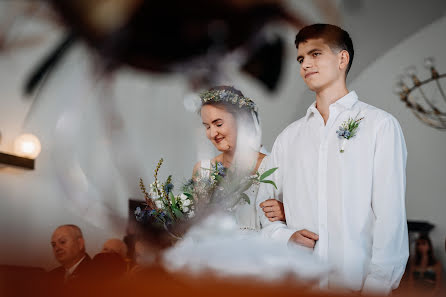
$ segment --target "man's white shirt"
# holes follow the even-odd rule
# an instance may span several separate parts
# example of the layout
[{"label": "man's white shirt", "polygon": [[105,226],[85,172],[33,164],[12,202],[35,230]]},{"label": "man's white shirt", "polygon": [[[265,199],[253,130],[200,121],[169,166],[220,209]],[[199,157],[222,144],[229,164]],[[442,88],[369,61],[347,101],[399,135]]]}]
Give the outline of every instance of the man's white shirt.
[{"label": "man's white shirt", "polygon": [[[407,153],[404,138],[400,126],[394,117],[383,111],[358,100],[357,94],[353,91],[329,106],[329,118],[326,124],[313,103],[308,109],[306,116],[287,127],[276,139],[271,153],[266,160],[266,168],[280,167],[271,177],[279,188],[276,190],[268,184],[261,184],[257,198],[257,211],[263,213],[258,204],[269,198],[283,199],[287,224],[280,222],[269,222],[265,215],[260,215],[263,235],[280,240],[286,243],[295,231],[306,229],[320,235],[313,252],[320,260],[333,266],[335,272],[328,275],[322,286],[334,287],[339,286],[353,290],[376,291],[387,293],[393,288],[397,287],[404,272],[408,256],[408,237],[405,207],[405,173]],[[341,125],[350,118],[363,118],[360,122],[356,135],[345,142],[344,153],[340,152],[343,140],[336,132]]]},{"label": "man's white shirt", "polygon": [[71,267],[70,268],[65,270],[65,272],[64,279],[67,280],[73,273],[80,264],[85,258],[87,256],[82,257],[77,263],[76,263]]}]

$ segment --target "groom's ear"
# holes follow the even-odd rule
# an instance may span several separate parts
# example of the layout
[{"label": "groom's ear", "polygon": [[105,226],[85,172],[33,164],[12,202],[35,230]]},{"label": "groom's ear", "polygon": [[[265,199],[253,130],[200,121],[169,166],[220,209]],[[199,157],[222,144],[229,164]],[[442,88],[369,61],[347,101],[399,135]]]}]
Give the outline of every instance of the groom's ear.
[{"label": "groom's ear", "polygon": [[350,58],[350,56],[347,50],[341,50],[338,55],[339,59],[339,69],[345,71],[345,73],[347,69],[349,64]]}]

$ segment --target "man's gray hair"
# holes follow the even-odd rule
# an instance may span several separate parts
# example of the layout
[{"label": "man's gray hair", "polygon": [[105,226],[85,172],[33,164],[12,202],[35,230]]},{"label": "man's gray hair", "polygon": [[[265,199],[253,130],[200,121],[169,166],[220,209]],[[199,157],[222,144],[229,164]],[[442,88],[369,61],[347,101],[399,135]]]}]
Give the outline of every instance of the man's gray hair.
[{"label": "man's gray hair", "polygon": [[71,224],[66,224],[58,227],[57,229],[60,228],[66,227],[71,229],[73,236],[77,238],[83,238],[83,234],[81,230],[77,225]]}]

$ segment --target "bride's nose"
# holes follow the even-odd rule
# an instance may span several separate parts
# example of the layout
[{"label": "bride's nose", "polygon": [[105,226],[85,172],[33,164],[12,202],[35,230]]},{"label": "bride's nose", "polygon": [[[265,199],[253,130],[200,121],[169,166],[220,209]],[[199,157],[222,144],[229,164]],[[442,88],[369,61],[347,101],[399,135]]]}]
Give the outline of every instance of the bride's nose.
[{"label": "bride's nose", "polygon": [[215,127],[211,127],[210,130],[210,134],[211,138],[213,138],[218,135],[218,129]]}]

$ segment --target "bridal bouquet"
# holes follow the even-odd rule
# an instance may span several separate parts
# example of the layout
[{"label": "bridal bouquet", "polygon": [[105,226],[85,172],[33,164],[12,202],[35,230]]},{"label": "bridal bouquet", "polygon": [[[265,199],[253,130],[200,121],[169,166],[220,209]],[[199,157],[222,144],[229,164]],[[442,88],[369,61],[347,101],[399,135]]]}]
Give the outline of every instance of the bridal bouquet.
[{"label": "bridal bouquet", "polygon": [[186,221],[195,216],[196,208],[213,207],[230,211],[234,210],[240,203],[252,203],[245,192],[254,184],[267,183],[272,185],[277,188],[273,181],[266,179],[279,168],[273,168],[261,173],[257,172],[253,175],[240,174],[240,170],[227,170],[222,163],[217,163],[209,169],[209,174],[207,177],[198,175],[191,179],[184,185],[180,194],[175,195],[173,191],[172,176],[169,176],[165,182],[161,183],[158,179],[158,173],[163,161],[161,158],[155,170],[154,180],[149,186],[148,192],[142,179],[140,179],[140,187],[145,199],[146,208],[137,207],[134,213],[137,221],[146,224],[158,224],[168,231],[169,226],[173,226],[177,222]]},{"label": "bridal bouquet", "polygon": [[145,199],[146,206],[143,210],[138,206],[135,211],[136,220],[143,223],[152,222],[166,226],[176,222],[195,216],[195,207],[193,198],[186,193],[183,193],[176,195],[173,192],[172,176],[169,176],[164,183],[160,183],[158,179],[158,172],[163,162],[161,158],[155,170],[154,181],[149,186],[149,191],[148,193],[141,177],[140,182],[140,187]]}]

